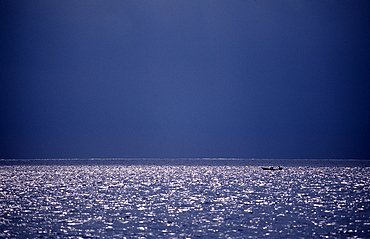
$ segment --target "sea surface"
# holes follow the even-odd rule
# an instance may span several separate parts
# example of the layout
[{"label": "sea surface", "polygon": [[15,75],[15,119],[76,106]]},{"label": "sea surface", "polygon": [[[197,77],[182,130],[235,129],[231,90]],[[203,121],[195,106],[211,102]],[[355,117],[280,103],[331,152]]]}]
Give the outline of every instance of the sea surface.
[{"label": "sea surface", "polygon": [[[294,160],[254,159],[211,159],[55,159],[21,160],[0,160],[0,238],[370,238],[370,160]],[[270,171],[262,170],[262,166],[282,166],[283,170]]]}]

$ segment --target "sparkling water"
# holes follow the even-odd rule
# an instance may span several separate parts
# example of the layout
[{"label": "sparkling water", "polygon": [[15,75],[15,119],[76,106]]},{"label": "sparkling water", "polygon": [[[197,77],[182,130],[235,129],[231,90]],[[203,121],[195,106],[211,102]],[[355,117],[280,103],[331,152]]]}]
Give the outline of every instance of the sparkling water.
[{"label": "sparkling water", "polygon": [[[193,238],[330,238],[337,237],[370,238],[370,168],[367,161],[358,162],[344,161],[339,162],[326,161],[326,165],[319,161],[304,164],[295,162],[267,160],[225,160],[219,159],[185,160],[48,160],[0,161],[0,238]],[[278,166],[265,164],[275,162],[282,163],[283,170],[262,170],[260,166]]]}]

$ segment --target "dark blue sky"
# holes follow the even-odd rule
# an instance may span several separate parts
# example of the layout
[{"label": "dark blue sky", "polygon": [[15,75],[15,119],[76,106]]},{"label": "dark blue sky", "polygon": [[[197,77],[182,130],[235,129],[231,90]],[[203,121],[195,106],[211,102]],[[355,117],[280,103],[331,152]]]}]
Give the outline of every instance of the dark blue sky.
[{"label": "dark blue sky", "polygon": [[368,1],[339,0],[335,1],[219,1],[215,0],[195,1],[78,1],[74,0],[54,1],[16,1],[2,1],[0,10],[1,30],[1,96],[0,158],[174,157],[313,158],[370,158],[370,5]]}]

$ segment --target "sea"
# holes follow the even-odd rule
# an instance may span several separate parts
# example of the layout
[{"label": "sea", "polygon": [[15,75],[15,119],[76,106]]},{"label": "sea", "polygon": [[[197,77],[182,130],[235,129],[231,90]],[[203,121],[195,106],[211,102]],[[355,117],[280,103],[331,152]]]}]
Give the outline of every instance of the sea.
[{"label": "sea", "polygon": [[[351,159],[246,159],[224,158],[174,159],[146,159],[94,158],[92,159],[46,159],[0,160],[0,238],[370,238],[370,161]],[[281,166],[283,170],[263,170],[262,167],[277,167]]]}]

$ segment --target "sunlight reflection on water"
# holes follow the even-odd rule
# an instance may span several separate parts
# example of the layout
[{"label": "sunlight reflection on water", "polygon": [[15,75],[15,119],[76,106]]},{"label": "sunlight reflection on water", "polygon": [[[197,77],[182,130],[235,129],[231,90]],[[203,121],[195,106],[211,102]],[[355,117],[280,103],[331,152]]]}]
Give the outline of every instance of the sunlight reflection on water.
[{"label": "sunlight reflection on water", "polygon": [[116,238],[188,238],[200,237],[235,238],[338,237],[370,237],[370,197],[369,168],[363,167],[289,167],[279,171],[263,171],[259,166],[184,166],[126,165],[64,166],[51,165],[37,166],[21,166],[3,166],[0,170],[0,237],[34,237],[93,238],[97,237]]}]

